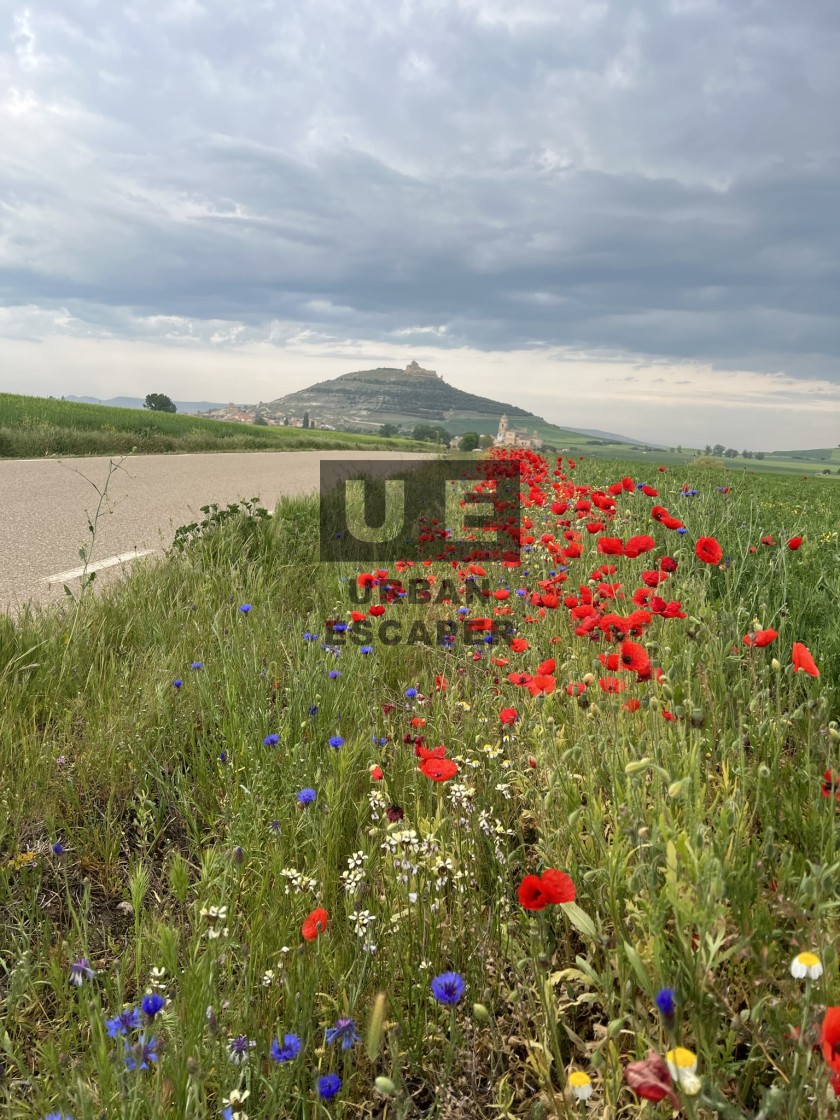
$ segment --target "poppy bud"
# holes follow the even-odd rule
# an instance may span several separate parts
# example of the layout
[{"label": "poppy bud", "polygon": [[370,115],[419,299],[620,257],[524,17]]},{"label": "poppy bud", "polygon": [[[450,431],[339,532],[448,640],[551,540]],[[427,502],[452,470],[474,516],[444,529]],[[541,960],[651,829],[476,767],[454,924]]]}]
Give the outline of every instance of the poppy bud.
[{"label": "poppy bud", "polygon": [[536,759],[532,756],[528,756],[528,764],[530,768],[535,769],[537,768],[537,764]]},{"label": "poppy bud", "polygon": [[486,1006],[480,1003],[474,1003],[472,1007],[474,1017],[480,1022],[487,1024],[492,1022],[491,1016]]},{"label": "poppy bud", "polygon": [[587,673],[583,678],[583,683],[589,685],[593,683],[596,679],[594,673]]},{"label": "poppy bud", "polygon": [[385,1096],[394,1096],[396,1093],[396,1087],[392,1080],[384,1076],[380,1076],[375,1079],[374,1085],[378,1092]]},{"label": "poppy bud", "polygon": [[829,728],[829,736],[834,742],[840,740],[840,730],[836,728]]},{"label": "poppy bud", "polygon": [[778,672],[781,668],[781,664],[777,658],[773,658],[771,661],[771,665],[774,671]]},{"label": "poppy bud", "polygon": [[625,775],[630,775],[641,772],[647,769],[651,763],[652,760],[648,757],[643,758],[629,763],[624,768]]},{"label": "poppy bud", "polygon": [[682,779],[671,783],[668,788],[668,797],[672,799],[677,799],[681,797],[683,793],[687,790],[690,784],[690,778],[686,777]]}]

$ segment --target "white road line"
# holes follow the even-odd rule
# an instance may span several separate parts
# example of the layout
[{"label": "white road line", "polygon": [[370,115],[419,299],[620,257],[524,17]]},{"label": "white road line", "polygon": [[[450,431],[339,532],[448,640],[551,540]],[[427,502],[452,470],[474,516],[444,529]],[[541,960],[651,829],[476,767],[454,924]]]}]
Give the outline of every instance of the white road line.
[{"label": "white road line", "polygon": [[42,582],[49,583],[65,582],[80,577],[86,573],[88,574],[129,562],[137,558],[153,554],[159,550],[147,549],[117,555],[91,564],[86,567],[80,567],[47,577]]}]

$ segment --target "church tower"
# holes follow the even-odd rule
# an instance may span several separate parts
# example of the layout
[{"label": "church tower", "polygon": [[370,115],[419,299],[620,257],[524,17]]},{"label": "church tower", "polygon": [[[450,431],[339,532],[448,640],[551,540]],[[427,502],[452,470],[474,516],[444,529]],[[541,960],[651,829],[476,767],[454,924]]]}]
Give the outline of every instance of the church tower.
[{"label": "church tower", "polygon": [[498,433],[495,441],[499,444],[504,444],[506,435],[508,428],[508,419],[506,415],[501,415],[499,422]]}]

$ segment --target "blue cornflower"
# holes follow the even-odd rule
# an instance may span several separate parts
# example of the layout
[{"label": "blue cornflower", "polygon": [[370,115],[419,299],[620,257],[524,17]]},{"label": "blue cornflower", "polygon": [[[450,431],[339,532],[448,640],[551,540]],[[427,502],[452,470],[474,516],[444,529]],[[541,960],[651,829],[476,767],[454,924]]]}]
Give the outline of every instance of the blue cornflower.
[{"label": "blue cornflower", "polygon": [[248,1060],[250,1050],[256,1046],[256,1042],[243,1035],[228,1039],[228,1050],[230,1061],[239,1066]]},{"label": "blue cornflower", "polygon": [[281,823],[278,819],[274,819],[269,823],[269,828],[273,833],[278,834],[282,833],[282,828]]},{"label": "blue cornflower", "polygon": [[678,534],[683,535],[687,534],[688,530],[686,527],[681,527],[676,530]]},{"label": "blue cornflower", "polygon": [[377,737],[376,735],[372,735],[372,742],[375,744],[373,745],[382,746],[386,745],[388,741],[386,737]]},{"label": "blue cornflower", "polygon": [[288,1033],[284,1035],[282,1047],[278,1039],[272,1040],[270,1049],[271,1057],[278,1062],[287,1062],[292,1060],[297,1057],[302,1048],[302,1044],[301,1040],[297,1035]]},{"label": "blue cornflower", "polygon": [[89,961],[85,958],[79,958],[71,964],[69,979],[71,985],[77,987],[81,987],[85,979],[92,980],[96,975],[95,971],[90,965]]},{"label": "blue cornflower", "polygon": [[346,632],[348,628],[346,623],[339,622],[334,624],[331,629],[335,633],[341,633]]},{"label": "blue cornflower", "polygon": [[349,1018],[338,1018],[334,1027],[326,1029],[325,1036],[327,1045],[340,1041],[342,1050],[351,1049],[353,1045],[361,1040],[355,1028],[355,1023],[353,1019]]},{"label": "blue cornflower", "polygon": [[316,798],[316,791],[309,787],[307,787],[300,790],[296,795],[298,803],[302,805],[308,805],[314,802]]},{"label": "blue cornflower", "polygon": [[360,653],[363,655],[367,655],[373,653],[373,647],[369,645],[364,646],[360,647]]},{"label": "blue cornflower", "polygon": [[183,680],[179,678],[173,681],[173,687],[177,690],[181,688],[183,684]]},{"label": "blue cornflower", "polygon": [[125,1051],[124,1062],[127,1069],[132,1070],[136,1069],[147,1070],[150,1062],[158,1062],[158,1056],[156,1051],[157,1043],[157,1038],[153,1037],[147,1040],[144,1034],[140,1034],[135,1044],[131,1044],[126,1040],[125,1045]]},{"label": "blue cornflower", "polygon": [[66,849],[63,844],[59,840],[56,843],[52,845],[52,851],[56,856],[60,857],[66,854]]},{"label": "blue cornflower", "polygon": [[72,1115],[58,1112],[51,1112],[44,1117],[44,1120],[73,1120]]},{"label": "blue cornflower", "polygon": [[304,632],[303,637],[302,635],[304,641],[317,641],[319,635],[308,632]]},{"label": "blue cornflower", "polygon": [[328,675],[330,679],[336,679],[341,675],[339,670],[330,670]]},{"label": "blue cornflower", "polygon": [[313,717],[317,715],[319,710],[317,705],[310,705],[308,709],[308,716]]},{"label": "blue cornflower", "polygon": [[143,997],[141,1003],[142,1011],[152,1020],[162,1010],[165,1004],[165,1000],[159,993],[152,993]]},{"label": "blue cornflower", "polygon": [[413,688],[406,689],[404,694],[407,699],[414,699],[417,695],[417,689]]},{"label": "blue cornflower", "polygon": [[458,1003],[464,994],[465,987],[463,979],[457,972],[445,972],[435,977],[431,982],[431,990],[435,999],[442,1004],[453,1005]]},{"label": "blue cornflower", "polygon": [[523,597],[527,595],[527,590],[522,588],[516,589],[515,594],[520,597]]},{"label": "blue cornflower", "polygon": [[647,483],[641,482],[640,482],[636,484],[636,490],[642,490],[646,484]]},{"label": "blue cornflower", "polygon": [[655,1001],[657,1007],[664,1018],[669,1019],[673,1018],[675,1011],[675,994],[672,988],[663,988],[656,994]]},{"label": "blue cornflower", "polygon": [[227,761],[227,752],[223,751],[219,755],[219,761],[224,765]]},{"label": "blue cornflower", "polygon": [[458,614],[463,617],[469,614],[469,608],[463,606],[458,608]]},{"label": "blue cornflower", "polygon": [[239,611],[245,614],[249,613],[252,609],[252,604],[244,604],[239,607]]},{"label": "blue cornflower", "polygon": [[337,1074],[331,1073],[326,1075],[319,1077],[317,1083],[317,1089],[319,1097],[326,1100],[335,1096],[341,1088],[342,1083],[340,1078]]},{"label": "blue cornflower", "polygon": [[276,733],[271,733],[264,738],[263,742],[265,746],[275,746],[279,741],[279,735]]},{"label": "blue cornflower", "polygon": [[127,1035],[132,1031],[140,1027],[142,1022],[139,1011],[135,1008],[130,1008],[125,1010],[118,1015],[105,1021],[106,1029],[109,1038],[115,1038],[121,1035]]},{"label": "blue cornflower", "polygon": [[199,661],[195,661],[191,663],[190,669],[195,670],[201,670],[203,667],[203,662]]},{"label": "blue cornflower", "polygon": [[340,748],[344,743],[344,739],[340,736],[336,735],[329,738],[329,745],[335,749]]}]

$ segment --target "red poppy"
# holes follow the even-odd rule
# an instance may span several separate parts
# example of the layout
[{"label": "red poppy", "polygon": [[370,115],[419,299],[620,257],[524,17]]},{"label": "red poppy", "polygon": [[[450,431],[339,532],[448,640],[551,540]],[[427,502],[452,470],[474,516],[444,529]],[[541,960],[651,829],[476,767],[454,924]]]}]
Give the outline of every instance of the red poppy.
[{"label": "red poppy", "polygon": [[328,922],[328,912],[322,908],[317,908],[310,913],[304,921],[301,928],[303,938],[308,941],[313,941],[327,928]]},{"label": "red poppy", "polygon": [[505,707],[500,711],[499,716],[500,722],[505,726],[509,726],[516,722],[518,715],[517,710],[512,707]]},{"label": "red poppy", "polygon": [[626,543],[624,550],[625,555],[630,558],[634,558],[642,554],[650,551],[656,547],[656,543],[654,539],[648,535],[631,537]]},{"label": "red poppy", "polygon": [[546,869],[540,877],[543,889],[551,904],[561,904],[574,901],[576,897],[576,889],[573,881],[565,872],[555,869]]},{"label": "red poppy", "polygon": [[626,689],[626,684],[615,677],[610,676],[599,680],[599,685],[604,692],[612,694],[619,693]]},{"label": "red poppy", "polygon": [[661,570],[670,573],[672,573],[676,571],[678,567],[677,561],[671,557],[666,556],[661,558],[659,563]]},{"label": "red poppy", "polygon": [[761,543],[768,547],[775,547],[776,543],[773,537],[769,535],[761,537]]},{"label": "red poppy", "polygon": [[640,701],[635,698],[624,701],[622,708],[632,713],[638,711],[640,707]]},{"label": "red poppy", "polygon": [[556,685],[556,681],[553,676],[537,674],[525,686],[532,696],[545,695],[549,695],[554,692]]},{"label": "red poppy", "polygon": [[638,672],[645,672],[650,666],[650,659],[645,649],[640,644],[629,641],[625,641],[621,643],[620,651],[620,659],[621,667],[626,670]]},{"label": "red poppy", "polygon": [[448,688],[448,681],[440,674],[435,675],[435,688],[440,691],[446,691]]},{"label": "red poppy", "polygon": [[624,1071],[624,1078],[629,1088],[639,1097],[656,1102],[660,1101],[667,1096],[673,1107],[678,1110],[681,1106],[679,1098],[674,1090],[669,1070],[665,1061],[651,1049],[646,1059],[628,1064]]},{"label": "red poppy", "polygon": [[744,644],[756,648],[763,648],[775,641],[778,636],[777,632],[771,628],[768,628],[745,635],[743,639]]},{"label": "red poppy", "polygon": [[371,606],[368,612],[369,615],[373,617],[379,617],[384,615],[386,609],[384,605],[380,604],[376,604]]},{"label": "red poppy", "polygon": [[835,1074],[840,1074],[840,1006],[827,1007],[821,1028],[821,1046],[824,1059]]},{"label": "red poppy", "polygon": [[440,782],[449,780],[459,772],[459,768],[455,762],[449,759],[443,758],[429,758],[420,763],[419,769],[425,776],[436,782]]},{"label": "red poppy", "polygon": [[653,588],[658,586],[663,582],[668,579],[667,571],[655,570],[647,570],[642,573],[642,582],[648,587]]},{"label": "red poppy", "polygon": [[365,620],[367,616],[364,612],[356,611],[351,611],[350,614],[351,620],[356,623],[361,622]]},{"label": "red poppy", "polygon": [[[424,761],[430,759],[441,759],[445,757],[447,749],[445,745],[440,745],[432,749],[425,747],[421,738],[415,745],[415,756]],[[407,741],[411,742],[410,737]]]},{"label": "red poppy", "polygon": [[723,549],[714,537],[702,537],[697,540],[695,547],[695,553],[698,559],[705,563],[715,565],[720,563],[723,558]]},{"label": "red poppy", "polygon": [[525,639],[519,638],[514,638],[509,644],[511,651],[517,653],[524,652],[529,648],[529,644]]},{"label": "red poppy", "polygon": [[546,906],[574,901],[576,897],[576,889],[570,877],[563,872],[555,869],[548,869],[539,876],[531,874],[524,877],[518,889],[518,899],[523,908],[529,910],[543,910]]},{"label": "red poppy", "polygon": [[529,685],[533,678],[531,674],[524,672],[517,673],[512,673],[508,675],[508,680],[515,685],[525,687]]},{"label": "red poppy", "polygon": [[834,773],[830,770],[825,770],[821,787],[822,797],[831,797],[833,789],[836,801],[840,801],[840,774]]},{"label": "red poppy", "polygon": [[556,662],[553,657],[542,662],[538,667],[536,675],[539,676],[549,676],[554,674],[556,667]]},{"label": "red poppy", "polygon": [[618,556],[622,555],[624,548],[623,542],[620,538],[612,537],[601,537],[598,541],[597,546],[598,552],[604,555],[614,555]]},{"label": "red poppy", "polygon": [[565,688],[566,693],[570,696],[577,697],[583,694],[586,690],[586,683],[574,682],[567,685]]},{"label": "red poppy", "polygon": [[370,774],[371,780],[376,781],[380,781],[384,778],[384,774],[382,770],[378,765],[375,765],[370,768]]},{"label": "red poppy", "polygon": [[820,677],[820,672],[816,665],[810,652],[804,644],[795,641],[792,650],[792,661],[795,672],[802,671],[809,675],[816,677]]},{"label": "red poppy", "polygon": [[793,537],[788,540],[787,545],[788,549],[792,551],[798,550],[803,542],[803,536],[796,536],[798,537]]}]

